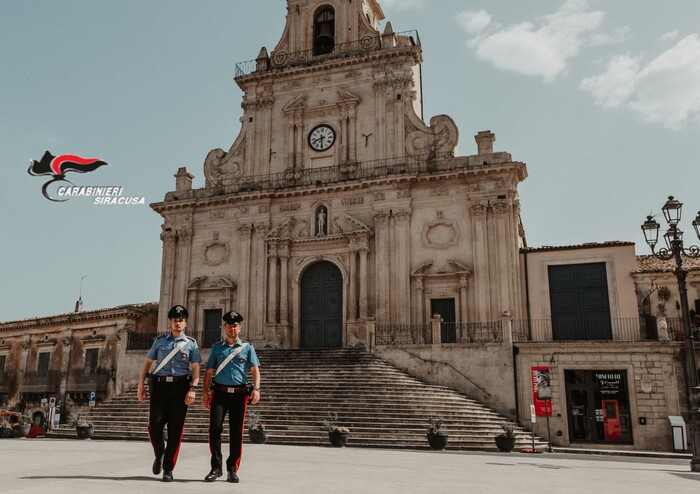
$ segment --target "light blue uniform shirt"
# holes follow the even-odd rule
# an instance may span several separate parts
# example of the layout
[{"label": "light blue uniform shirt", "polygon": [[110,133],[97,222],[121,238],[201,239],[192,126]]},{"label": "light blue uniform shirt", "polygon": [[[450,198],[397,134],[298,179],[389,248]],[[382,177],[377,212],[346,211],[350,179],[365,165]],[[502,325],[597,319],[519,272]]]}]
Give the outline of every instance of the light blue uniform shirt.
[{"label": "light blue uniform shirt", "polygon": [[172,336],[172,333],[168,332],[167,334],[159,336],[155,341],[148,353],[146,357],[156,361],[156,368],[164,358],[168,356],[175,346],[184,340],[186,344],[172,358],[154,375],[161,376],[185,376],[190,374],[190,362],[197,363],[202,361],[202,359],[199,348],[195,339],[185,335],[184,333],[177,339]]},{"label": "light blue uniform shirt", "polygon": [[[252,345],[248,344],[239,354],[234,357],[218,375],[214,379],[215,383],[226,386],[238,386],[247,384],[246,370],[250,368],[259,366],[259,361],[255,351]],[[219,366],[228,356],[231,353],[242,346],[243,340],[239,339],[234,345],[229,345],[226,339],[219,342],[212,346],[211,351],[206,367],[208,369],[214,369],[214,373]]]}]

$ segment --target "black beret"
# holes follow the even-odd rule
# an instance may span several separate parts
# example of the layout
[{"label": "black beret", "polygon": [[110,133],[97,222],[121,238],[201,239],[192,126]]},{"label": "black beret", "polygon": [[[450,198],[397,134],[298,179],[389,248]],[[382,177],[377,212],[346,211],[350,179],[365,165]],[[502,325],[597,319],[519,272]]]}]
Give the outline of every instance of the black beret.
[{"label": "black beret", "polygon": [[180,305],[175,305],[169,310],[168,315],[168,319],[172,319],[179,318],[187,319],[189,314],[188,315],[188,310],[184,307]]},{"label": "black beret", "polygon": [[238,313],[234,311],[230,311],[223,315],[223,321],[228,324],[234,324],[239,323],[243,321],[243,317]]}]

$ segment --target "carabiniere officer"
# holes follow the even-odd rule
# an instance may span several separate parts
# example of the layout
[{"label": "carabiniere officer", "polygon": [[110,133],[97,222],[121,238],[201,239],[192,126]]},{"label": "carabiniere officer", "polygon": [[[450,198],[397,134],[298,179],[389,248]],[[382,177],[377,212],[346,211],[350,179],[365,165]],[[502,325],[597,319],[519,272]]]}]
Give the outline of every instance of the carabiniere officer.
[{"label": "carabiniere officer", "polygon": [[[211,470],[204,480],[210,483],[222,475],[223,459],[221,449],[221,437],[225,415],[229,414],[229,436],[230,442],[229,455],[226,461],[227,482],[239,483],[238,471],[242,453],[243,427],[248,403],[255,404],[260,401],[260,379],[259,362],[253,346],[239,338],[243,317],[234,310],[223,315],[225,338],[213,346],[207,363],[204,378],[204,390],[202,394],[202,406],[210,411],[209,443],[211,454]],[[251,369],[253,381],[252,390],[247,383],[246,369]],[[213,389],[209,395],[210,382]]]},{"label": "carabiniere officer", "polygon": [[[170,332],[158,337],[149,351],[141,371],[138,384],[138,398],[142,403],[149,395],[144,386],[144,382],[151,365],[155,362],[155,371],[150,375],[149,384],[150,395],[149,438],[155,454],[155,458],[152,469],[154,475],[158,475],[163,469],[163,482],[172,482],[174,469],[179,451],[188,406],[194,402],[200,374],[200,364],[202,360],[199,348],[195,339],[184,334],[187,324],[188,312],[186,308],[180,305],[174,305],[168,313]],[[166,424],[168,430],[167,447],[163,438],[163,431]]]}]

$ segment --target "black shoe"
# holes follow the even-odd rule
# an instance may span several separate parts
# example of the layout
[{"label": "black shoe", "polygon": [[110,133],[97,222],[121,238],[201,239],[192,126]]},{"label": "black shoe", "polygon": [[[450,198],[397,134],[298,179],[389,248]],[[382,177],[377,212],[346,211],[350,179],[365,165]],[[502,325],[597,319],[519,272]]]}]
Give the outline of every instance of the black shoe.
[{"label": "black shoe", "polygon": [[153,474],[156,475],[160,474],[162,470],[162,458],[158,457],[156,457],[153,464],[152,469]]},{"label": "black shoe", "polygon": [[229,471],[228,474],[227,478],[227,482],[236,483],[240,482],[239,481],[239,478],[236,473],[237,472],[231,471]]},{"label": "black shoe", "polygon": [[165,482],[171,482],[175,479],[173,479],[173,475],[171,471],[165,471],[163,474],[162,481]]},{"label": "black shoe", "polygon": [[204,481],[208,482],[212,482],[216,480],[218,478],[222,476],[222,471],[213,469],[205,476]]}]

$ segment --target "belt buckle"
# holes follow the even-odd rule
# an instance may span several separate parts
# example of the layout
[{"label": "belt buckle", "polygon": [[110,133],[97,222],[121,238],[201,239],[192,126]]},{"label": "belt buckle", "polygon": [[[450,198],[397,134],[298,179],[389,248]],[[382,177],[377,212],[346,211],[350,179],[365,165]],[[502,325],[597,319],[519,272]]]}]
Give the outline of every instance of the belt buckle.
[{"label": "belt buckle", "polygon": [[236,388],[234,387],[227,387],[227,392],[230,393],[234,393],[236,392]]},{"label": "belt buckle", "polygon": [[165,382],[169,382],[170,383],[174,382],[174,377],[172,376],[168,376],[165,378]]}]

